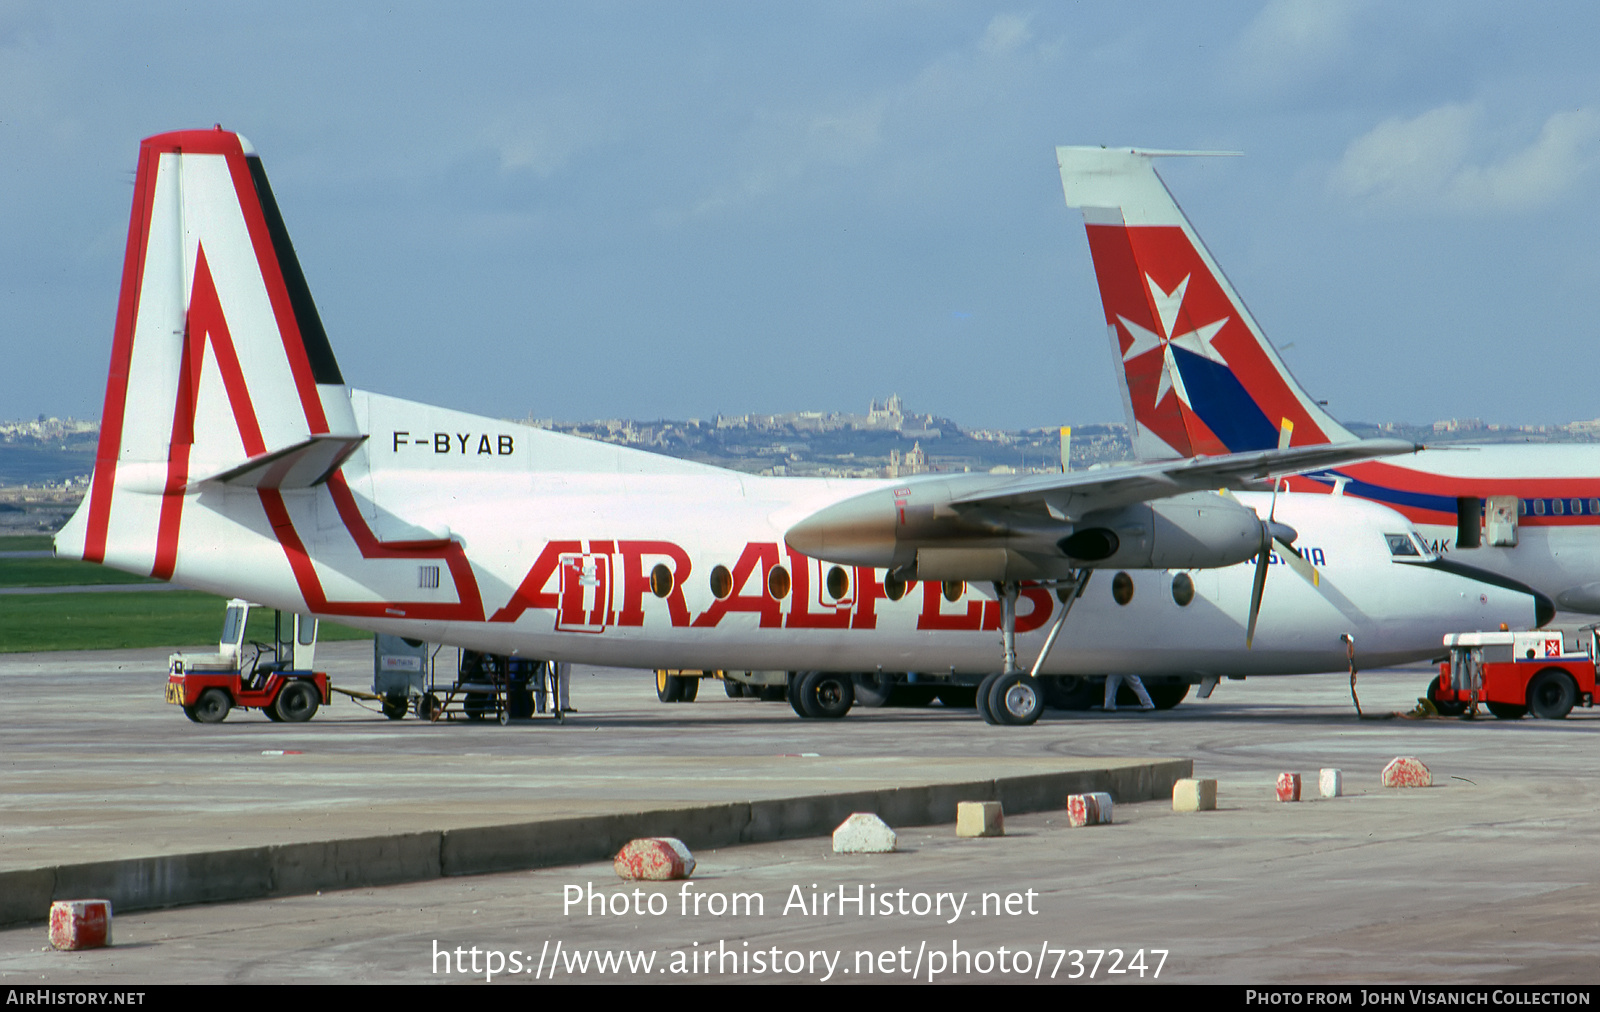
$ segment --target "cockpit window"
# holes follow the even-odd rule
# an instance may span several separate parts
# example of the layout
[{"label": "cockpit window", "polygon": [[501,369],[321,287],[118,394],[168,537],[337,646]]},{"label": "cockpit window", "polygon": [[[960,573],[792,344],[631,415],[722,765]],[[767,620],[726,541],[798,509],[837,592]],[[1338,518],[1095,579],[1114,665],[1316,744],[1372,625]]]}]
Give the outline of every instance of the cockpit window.
[{"label": "cockpit window", "polygon": [[1421,554],[1409,535],[1401,533],[1389,533],[1385,535],[1392,557],[1420,557]]}]

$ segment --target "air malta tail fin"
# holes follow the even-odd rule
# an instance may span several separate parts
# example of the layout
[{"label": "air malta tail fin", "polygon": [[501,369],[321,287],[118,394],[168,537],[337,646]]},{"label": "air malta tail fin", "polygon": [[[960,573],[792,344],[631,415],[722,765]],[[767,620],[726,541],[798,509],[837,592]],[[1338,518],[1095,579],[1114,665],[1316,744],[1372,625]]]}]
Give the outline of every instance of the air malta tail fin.
[{"label": "air malta tail fin", "polygon": [[1135,449],[1141,460],[1262,450],[1279,446],[1286,432],[1291,445],[1353,441],[1356,437],[1328,415],[1291,375],[1154,170],[1155,156],[1201,153],[1060,147],[1057,154],[1067,205],[1082,209]]},{"label": "air malta tail fin", "polygon": [[343,381],[259,159],[244,137],[218,129],[162,134],[141,144],[95,473],[84,505],[56,538],[57,552],[167,579],[174,572],[185,501],[210,489],[224,495],[228,486],[268,489],[304,488],[324,482],[362,442]]}]

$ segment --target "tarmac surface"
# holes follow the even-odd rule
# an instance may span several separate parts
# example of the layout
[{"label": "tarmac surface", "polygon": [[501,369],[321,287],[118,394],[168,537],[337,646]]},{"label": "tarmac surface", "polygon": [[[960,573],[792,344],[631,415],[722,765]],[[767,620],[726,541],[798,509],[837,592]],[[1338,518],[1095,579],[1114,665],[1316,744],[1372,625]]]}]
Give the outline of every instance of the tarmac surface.
[{"label": "tarmac surface", "polygon": [[[394,723],[343,698],[302,726],[235,711],[223,725],[194,725],[162,700],[166,650],[0,656],[0,686],[8,703],[0,788],[0,874],[122,857],[306,845],[321,841],[676,806],[773,803],[792,796],[869,796],[1150,764],[1149,756],[1193,759],[1195,775],[1219,779],[1219,811],[1177,815],[1165,801],[1116,805],[1114,826],[1067,829],[1063,811],[1008,814],[1004,839],[956,839],[952,825],[899,825],[900,852],[890,855],[833,855],[826,836],[699,848],[691,883],[622,884],[606,862],[447,877],[238,902],[116,913],[114,948],[76,953],[48,951],[39,922],[0,930],[0,984],[15,985],[223,982],[462,982],[659,980],[896,982],[956,980],[1145,983],[1595,983],[1600,941],[1600,791],[1588,770],[1600,717],[1581,708],[1565,721],[1358,720],[1345,675],[1224,682],[1212,696],[1163,713],[1050,713],[1033,728],[989,728],[968,710],[859,708],[841,722],[799,721],[785,704],[728,698],[709,681],[694,704],[658,704],[648,673],[577,669],[567,721]],[[1362,673],[1358,687],[1368,715],[1411,709],[1429,673],[1420,669]],[[319,649],[337,685],[370,685],[370,644],[337,643]],[[1377,773],[1395,755],[1419,755],[1435,774],[1432,789],[1382,790]],[[1309,801],[1275,802],[1272,782],[1281,771],[1301,772]],[[1318,768],[1343,768],[1346,797],[1315,799]]]}]

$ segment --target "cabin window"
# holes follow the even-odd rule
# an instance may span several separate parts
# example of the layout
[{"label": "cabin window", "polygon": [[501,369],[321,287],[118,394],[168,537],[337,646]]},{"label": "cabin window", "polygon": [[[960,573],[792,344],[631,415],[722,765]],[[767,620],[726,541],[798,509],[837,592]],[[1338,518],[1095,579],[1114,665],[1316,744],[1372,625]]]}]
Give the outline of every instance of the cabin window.
[{"label": "cabin window", "polygon": [[659,598],[665,599],[672,593],[674,581],[672,573],[665,564],[658,564],[652,568],[650,576],[650,588],[652,593]]},{"label": "cabin window", "polygon": [[1132,578],[1126,571],[1116,573],[1112,583],[1112,596],[1118,605],[1127,605],[1134,597],[1134,583]]},{"label": "cabin window", "polygon": [[891,601],[897,601],[904,597],[911,583],[888,572],[884,578],[883,585],[885,596]]},{"label": "cabin window", "polygon": [[1543,516],[1546,512],[1544,499],[1532,500],[1533,511],[1536,516]]},{"label": "cabin window", "polygon": [[772,567],[768,575],[767,584],[769,594],[776,600],[783,600],[788,596],[791,588],[791,580],[790,575],[785,567],[779,565]]},{"label": "cabin window", "polygon": [[942,586],[943,595],[946,600],[953,603],[961,599],[965,592],[965,585],[964,581],[945,580]]},{"label": "cabin window", "polygon": [[848,573],[841,567],[833,565],[828,572],[826,578],[826,588],[830,597],[835,600],[842,599],[848,595],[850,588],[850,581]]},{"label": "cabin window", "polygon": [[731,572],[724,566],[719,564],[711,571],[709,579],[711,592],[718,599],[725,599],[733,592]]},{"label": "cabin window", "polygon": [[1171,590],[1174,601],[1181,607],[1186,607],[1191,603],[1194,597],[1195,590],[1193,581],[1189,574],[1180,572],[1173,578]]}]

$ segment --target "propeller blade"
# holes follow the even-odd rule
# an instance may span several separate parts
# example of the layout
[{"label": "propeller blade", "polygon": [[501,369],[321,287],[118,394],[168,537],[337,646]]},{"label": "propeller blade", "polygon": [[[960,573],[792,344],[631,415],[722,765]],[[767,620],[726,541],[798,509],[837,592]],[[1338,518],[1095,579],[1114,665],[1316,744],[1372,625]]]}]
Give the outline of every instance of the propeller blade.
[{"label": "propeller blade", "polygon": [[1291,545],[1279,539],[1275,539],[1282,550],[1284,559],[1291,569],[1314,587],[1320,587],[1320,573],[1300,552]]},{"label": "propeller blade", "polygon": [[1262,522],[1261,537],[1248,620],[1246,645],[1249,650],[1252,646],[1267,576],[1272,540],[1267,523]]}]

